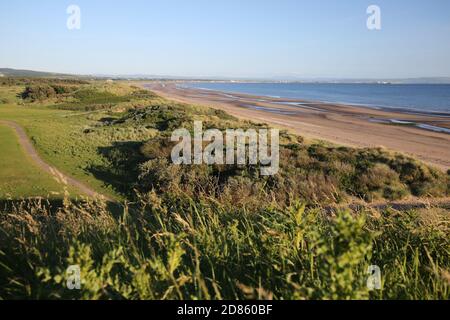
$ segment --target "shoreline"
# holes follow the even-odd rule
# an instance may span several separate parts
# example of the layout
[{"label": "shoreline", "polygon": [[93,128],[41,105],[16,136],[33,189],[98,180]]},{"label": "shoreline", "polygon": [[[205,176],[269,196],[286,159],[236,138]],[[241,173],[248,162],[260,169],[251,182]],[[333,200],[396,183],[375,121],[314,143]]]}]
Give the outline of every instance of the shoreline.
[{"label": "shoreline", "polygon": [[[411,112],[400,112],[385,108],[373,108],[288,98],[282,98],[225,92],[208,89],[187,88],[179,86],[180,82],[145,81],[140,84],[145,88],[151,90],[165,98],[185,103],[203,105],[223,110],[241,119],[264,122],[286,129],[310,139],[323,140],[342,145],[357,147],[382,147],[416,157],[421,160],[444,170],[450,169],[450,114],[435,114]],[[437,132],[443,129],[444,132]]]},{"label": "shoreline", "polygon": [[[186,86],[184,87],[177,84],[176,85],[177,88],[185,89],[190,90],[188,89],[196,90],[207,91],[215,93],[220,93],[230,95],[243,95],[257,97],[264,97],[273,99],[301,101],[306,104],[332,104],[341,106],[345,107],[347,106],[354,107],[358,108],[358,107],[389,112],[393,112],[397,113],[406,114],[428,116],[434,116],[448,118],[450,119],[450,111],[448,112],[440,110],[420,111],[413,108],[402,107],[372,104],[356,103],[341,101],[313,100],[298,98],[277,96],[265,95],[255,95],[248,93],[242,93],[235,91],[222,90],[198,87],[199,88]],[[347,84],[346,82],[341,84]],[[377,85],[383,85],[382,83]]]},{"label": "shoreline", "polygon": [[[248,94],[230,91],[222,91],[214,89],[187,87],[175,86],[179,89],[208,91],[214,93],[224,94],[225,96],[237,98],[238,95],[253,97],[260,97],[256,102],[269,102],[269,100],[260,99],[264,97],[268,99],[276,99],[285,100],[283,101],[271,102],[275,104],[295,106],[314,110],[315,109],[309,106],[316,105],[321,105],[330,104],[343,107],[343,108],[347,107],[364,108],[393,113],[421,116],[435,117],[448,118],[448,122],[450,123],[450,112],[436,111],[422,111],[411,109],[395,107],[391,107],[362,104],[340,102],[322,101],[315,101],[284,97],[276,96],[256,96]],[[449,128],[421,123],[407,121],[399,119],[370,119],[371,122],[378,123],[404,125],[409,125],[421,129],[429,131],[440,132],[450,134],[450,125]],[[265,110],[269,112],[272,112],[270,108],[259,107],[260,110]],[[290,114],[280,110],[279,114]],[[287,100],[294,100],[297,102],[288,102]],[[254,109],[258,109],[256,105]],[[246,105],[250,108],[252,106]]]}]

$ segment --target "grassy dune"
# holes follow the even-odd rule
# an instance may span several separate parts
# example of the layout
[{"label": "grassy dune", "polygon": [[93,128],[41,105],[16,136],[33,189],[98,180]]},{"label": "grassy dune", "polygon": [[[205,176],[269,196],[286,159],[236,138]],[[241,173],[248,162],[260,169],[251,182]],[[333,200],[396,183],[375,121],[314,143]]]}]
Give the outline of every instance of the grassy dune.
[{"label": "grassy dune", "polygon": [[[25,127],[43,158],[65,172],[88,184],[100,192],[128,201],[120,210],[112,210],[102,201],[72,202],[66,197],[60,207],[45,201],[28,200],[12,208],[0,209],[0,298],[147,299],[449,299],[450,293],[449,209],[435,207],[399,211],[389,208],[382,210],[370,209],[371,202],[448,197],[450,188],[449,175],[409,157],[381,149],[351,149],[316,141],[308,142],[287,132],[281,132],[280,173],[270,177],[259,176],[259,166],[175,166],[168,160],[172,146],[168,139],[173,130],[182,127],[192,129],[193,120],[202,120],[207,128],[264,128],[268,125],[238,120],[221,111],[167,101],[135,87],[123,84],[89,83],[61,83],[55,80],[37,81],[9,80],[1,86],[0,97],[10,102],[0,104],[0,119],[13,119]],[[82,277],[82,291],[66,290],[66,268],[71,265],[80,265]],[[382,273],[382,290],[369,291],[366,284],[369,265],[378,265]],[[19,192],[22,183],[17,183],[13,191]],[[364,204],[352,210],[353,203]]]}]

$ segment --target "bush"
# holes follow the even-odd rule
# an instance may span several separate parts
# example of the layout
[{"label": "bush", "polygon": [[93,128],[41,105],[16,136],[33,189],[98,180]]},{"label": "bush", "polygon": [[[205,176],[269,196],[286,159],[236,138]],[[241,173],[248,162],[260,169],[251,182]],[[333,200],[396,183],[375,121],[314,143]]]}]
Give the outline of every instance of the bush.
[{"label": "bush", "polygon": [[399,174],[394,171],[388,166],[384,164],[375,164],[374,166],[369,168],[363,173],[358,175],[355,182],[356,186],[356,189],[360,196],[370,201],[384,198],[390,200],[400,199],[409,193],[406,186],[400,182]]},{"label": "bush", "polygon": [[47,84],[34,84],[26,86],[25,90],[21,94],[22,99],[32,101],[32,102],[45,100],[61,96],[65,96],[77,90],[78,88],[77,86],[69,85],[54,83]]},{"label": "bush", "polygon": [[22,94],[22,98],[25,100],[35,101],[39,101],[48,99],[56,97],[56,92],[52,86],[48,85],[35,85],[31,86],[27,86]]},{"label": "bush", "polygon": [[77,86],[70,86],[58,84],[54,84],[56,85],[52,85],[52,86],[55,91],[57,95],[62,95],[71,93],[79,89],[78,88]]}]

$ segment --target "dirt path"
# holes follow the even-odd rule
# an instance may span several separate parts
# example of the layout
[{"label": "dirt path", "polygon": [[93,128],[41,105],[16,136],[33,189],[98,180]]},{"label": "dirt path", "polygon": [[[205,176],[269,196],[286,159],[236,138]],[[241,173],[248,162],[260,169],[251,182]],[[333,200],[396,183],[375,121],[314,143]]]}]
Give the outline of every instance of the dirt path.
[{"label": "dirt path", "polygon": [[13,129],[17,136],[19,142],[25,151],[31,158],[34,163],[41,169],[53,176],[57,177],[65,182],[69,186],[74,187],[87,196],[93,198],[102,198],[110,201],[110,199],[98,193],[84,184],[69,176],[61,172],[44,161],[39,155],[27,135],[25,131],[21,126],[14,122],[10,121],[0,120],[0,125],[4,125]]}]

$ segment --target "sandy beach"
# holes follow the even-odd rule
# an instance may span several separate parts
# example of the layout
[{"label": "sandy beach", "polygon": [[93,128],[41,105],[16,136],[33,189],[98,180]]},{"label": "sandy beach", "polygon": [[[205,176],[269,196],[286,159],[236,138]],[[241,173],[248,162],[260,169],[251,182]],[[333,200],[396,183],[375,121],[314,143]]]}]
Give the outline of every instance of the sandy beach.
[{"label": "sandy beach", "polygon": [[[437,127],[450,129],[450,116],[443,114],[432,114],[407,113],[381,109],[374,109],[362,107],[307,101],[295,99],[273,98],[221,92],[200,89],[182,88],[174,82],[145,82],[143,86],[166,98],[181,102],[203,105],[223,110],[239,118],[268,123],[281,128],[285,128],[307,138],[326,140],[338,144],[356,147],[382,147],[413,156],[437,167],[444,170],[450,169],[450,134],[428,130],[411,125],[411,123],[421,124],[429,128]],[[392,118],[400,121],[392,123]]]}]

